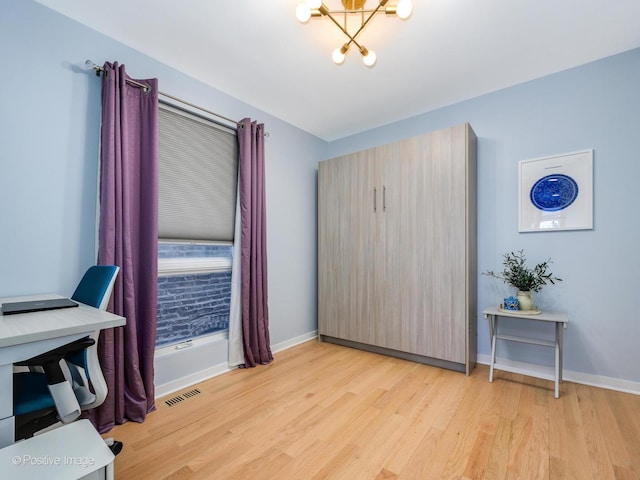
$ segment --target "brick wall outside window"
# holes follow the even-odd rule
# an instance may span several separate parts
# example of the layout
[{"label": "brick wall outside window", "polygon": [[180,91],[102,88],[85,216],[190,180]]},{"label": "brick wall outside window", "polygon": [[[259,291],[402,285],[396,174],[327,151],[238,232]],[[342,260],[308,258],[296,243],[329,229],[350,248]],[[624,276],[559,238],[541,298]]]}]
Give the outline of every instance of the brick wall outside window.
[{"label": "brick wall outside window", "polygon": [[[158,277],[158,305],[156,347],[165,346],[203,335],[228,330],[230,297],[231,291],[231,271],[163,276]],[[159,243],[159,258],[194,257],[231,257],[232,246],[207,245],[168,244]]]}]

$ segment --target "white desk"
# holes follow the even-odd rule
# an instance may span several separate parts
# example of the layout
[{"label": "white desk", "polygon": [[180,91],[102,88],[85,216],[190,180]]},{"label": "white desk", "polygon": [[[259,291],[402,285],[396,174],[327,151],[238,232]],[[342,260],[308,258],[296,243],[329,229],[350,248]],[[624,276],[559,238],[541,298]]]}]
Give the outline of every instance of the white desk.
[{"label": "white desk", "polygon": [[32,480],[45,478],[49,480],[113,480],[113,467],[114,455],[90,422],[85,418],[0,449],[0,478],[15,480]]},{"label": "white desk", "polygon": [[[98,330],[121,326],[126,323],[125,318],[81,304],[76,308],[70,308],[4,316],[0,315],[0,448],[14,443],[13,392],[13,363],[30,358],[86,336]],[[8,302],[57,298],[61,296],[52,294],[22,297],[0,298],[0,303]]]},{"label": "white desk", "polygon": [[[555,398],[559,398],[559,384],[562,380],[563,336],[563,330],[568,326],[568,315],[565,313],[553,313],[543,312],[537,315],[531,314],[525,314],[518,311],[508,312],[491,306],[483,311],[484,316],[489,320],[489,329],[491,341],[491,356],[489,381],[493,383],[494,372],[494,368],[508,370],[505,366],[496,365],[496,350],[497,340],[503,340],[552,347],[555,349],[555,374],[553,378],[555,385]],[[553,341],[537,339],[525,337],[499,334],[498,329],[498,317],[509,318],[516,318],[531,321],[550,322],[555,324],[555,338]],[[549,378],[545,375],[540,375],[541,378]]]}]

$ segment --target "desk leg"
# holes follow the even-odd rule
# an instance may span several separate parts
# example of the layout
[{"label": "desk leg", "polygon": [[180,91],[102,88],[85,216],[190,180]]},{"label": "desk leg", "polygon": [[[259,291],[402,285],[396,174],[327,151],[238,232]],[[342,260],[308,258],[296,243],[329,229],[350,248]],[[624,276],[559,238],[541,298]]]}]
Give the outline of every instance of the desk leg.
[{"label": "desk leg", "polygon": [[0,365],[0,448],[13,444],[15,436],[15,426],[13,414],[13,366],[10,364]]},{"label": "desk leg", "polygon": [[[12,445],[15,441],[15,417],[11,416],[0,420],[0,449]],[[0,466],[0,470],[2,470],[2,466]]]},{"label": "desk leg", "polygon": [[561,322],[556,322],[555,327],[555,386],[555,390],[554,394],[555,398],[559,398],[559,384],[561,377],[561,330]]},{"label": "desk leg", "polygon": [[496,355],[496,342],[498,323],[498,317],[493,315],[488,315],[489,322],[489,326],[491,337],[491,354],[490,371],[489,380],[491,384],[493,382],[494,374],[494,367]]},{"label": "desk leg", "polygon": [[115,457],[114,460],[108,464],[104,467],[104,480],[114,480],[114,467]]}]

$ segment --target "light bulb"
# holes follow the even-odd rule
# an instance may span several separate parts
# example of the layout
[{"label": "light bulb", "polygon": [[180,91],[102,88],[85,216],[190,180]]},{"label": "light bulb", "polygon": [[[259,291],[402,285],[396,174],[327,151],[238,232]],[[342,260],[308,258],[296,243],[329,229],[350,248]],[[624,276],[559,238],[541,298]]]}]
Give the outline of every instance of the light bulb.
[{"label": "light bulb", "polygon": [[396,14],[399,18],[404,19],[408,18],[411,15],[413,6],[411,0],[399,0],[399,1],[396,7]]},{"label": "light bulb", "polygon": [[296,8],[296,17],[301,23],[305,23],[310,19],[311,15],[311,10],[307,4],[305,3],[300,3]]},{"label": "light bulb", "polygon": [[363,57],[363,61],[366,66],[371,67],[376,63],[377,58],[376,54],[373,50],[369,50],[367,54]]},{"label": "light bulb", "polygon": [[342,50],[341,48],[337,48],[333,51],[332,55],[332,59],[335,63],[339,65],[343,63],[345,59],[345,54]]},{"label": "light bulb", "polygon": [[306,3],[309,8],[313,10],[314,9],[319,9],[322,3],[322,0],[306,0]]}]

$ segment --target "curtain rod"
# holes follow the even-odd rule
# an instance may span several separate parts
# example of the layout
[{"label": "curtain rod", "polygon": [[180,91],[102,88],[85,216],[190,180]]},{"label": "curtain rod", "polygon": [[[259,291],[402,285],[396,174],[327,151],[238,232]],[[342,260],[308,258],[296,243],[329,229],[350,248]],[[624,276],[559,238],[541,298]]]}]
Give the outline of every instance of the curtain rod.
[{"label": "curtain rod", "polygon": [[[158,90],[158,94],[202,111],[232,123],[239,126],[242,123],[229,118],[211,111],[179,98]],[[90,60],[86,60],[85,65],[87,69],[96,71],[96,76],[100,76],[101,73],[104,72],[104,68],[96,64]],[[151,90],[151,86],[130,79],[126,79],[127,82],[143,89],[143,91],[147,92]],[[265,132],[265,136],[269,136],[268,132]]]}]

